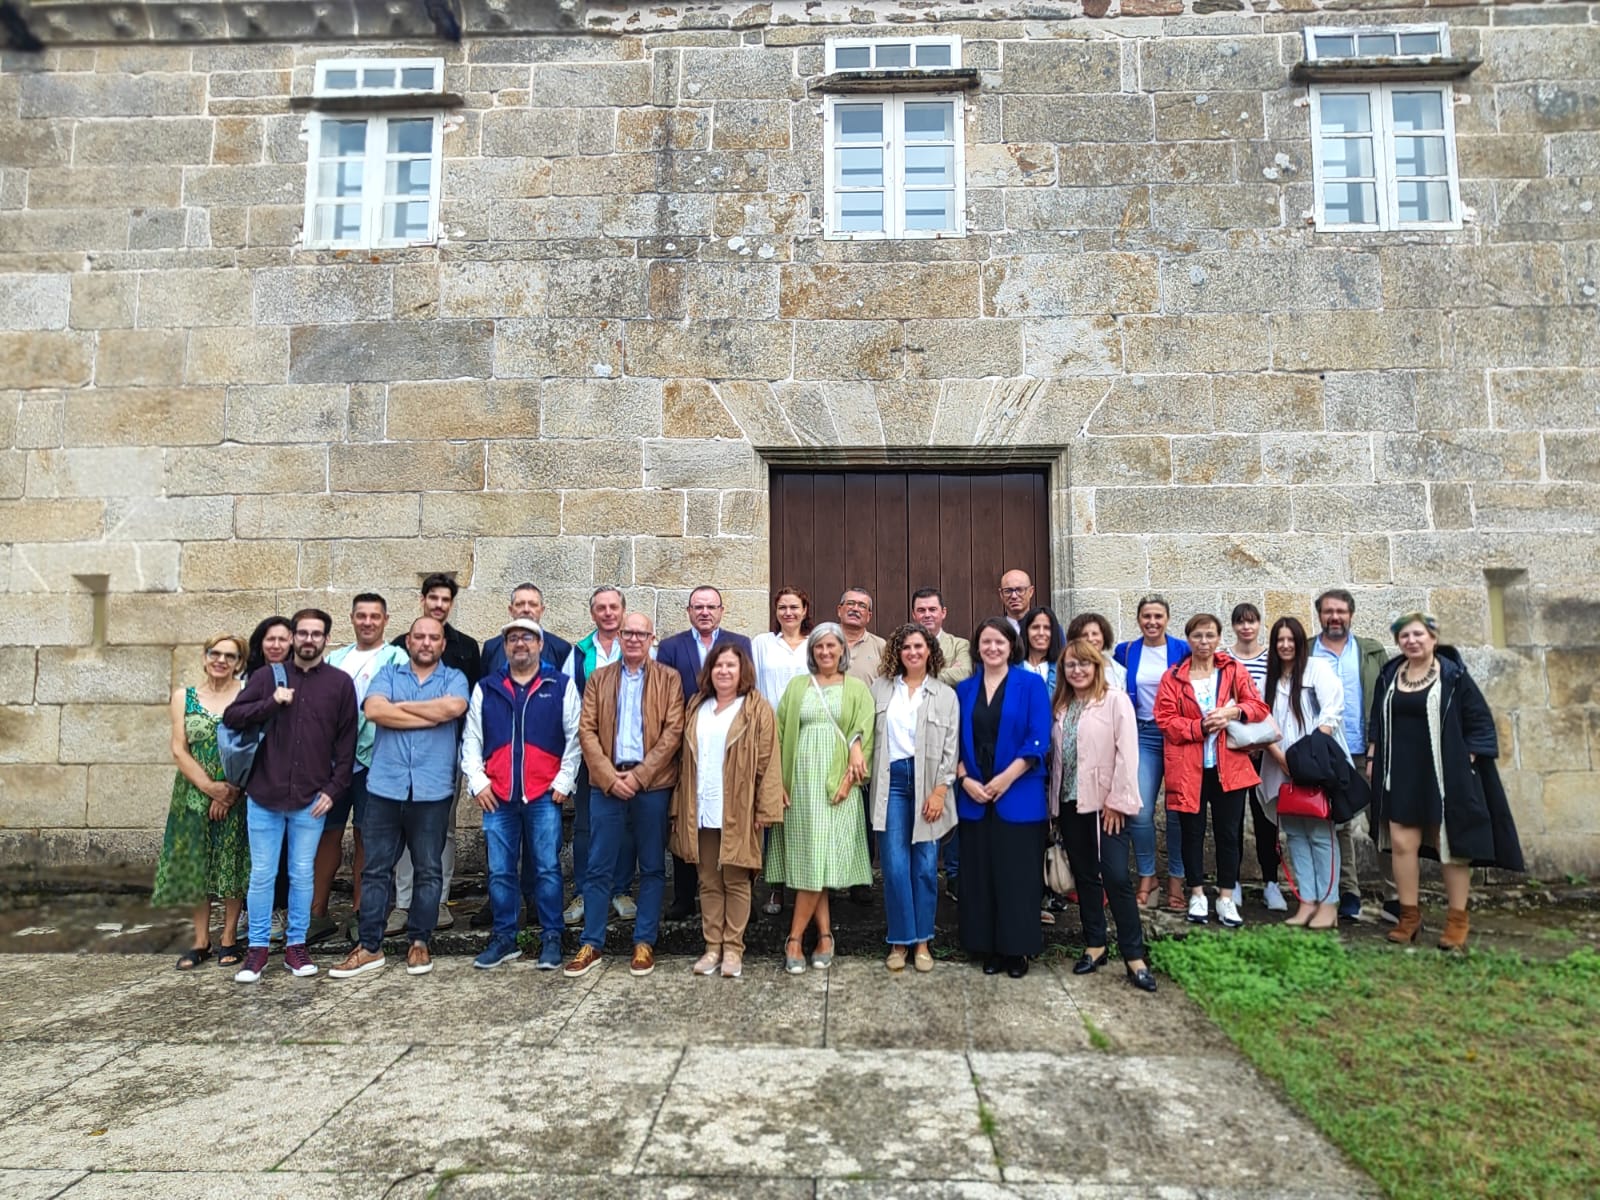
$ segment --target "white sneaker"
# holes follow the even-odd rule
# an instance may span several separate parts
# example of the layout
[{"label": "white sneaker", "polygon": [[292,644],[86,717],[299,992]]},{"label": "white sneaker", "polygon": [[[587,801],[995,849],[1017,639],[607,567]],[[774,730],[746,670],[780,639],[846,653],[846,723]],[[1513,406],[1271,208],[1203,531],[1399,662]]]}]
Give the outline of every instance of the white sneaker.
[{"label": "white sneaker", "polygon": [[1280,912],[1286,912],[1289,907],[1278,883],[1272,882],[1265,885],[1264,893],[1265,906],[1269,911]]},{"label": "white sneaker", "polygon": [[570,926],[582,925],[584,922],[585,908],[582,894],[576,896],[563,912],[563,920],[565,925]]},{"label": "white sneaker", "polygon": [[1187,918],[1190,923],[1203,924],[1207,923],[1209,916],[1209,906],[1207,896],[1203,893],[1192,894],[1188,902]]},{"label": "white sneaker", "polygon": [[1244,923],[1232,895],[1219,895],[1216,904],[1217,916],[1219,921],[1225,928],[1240,928]]},{"label": "white sneaker", "polygon": [[637,903],[629,896],[625,894],[613,897],[612,906],[618,917],[626,921],[635,919],[637,912]]}]

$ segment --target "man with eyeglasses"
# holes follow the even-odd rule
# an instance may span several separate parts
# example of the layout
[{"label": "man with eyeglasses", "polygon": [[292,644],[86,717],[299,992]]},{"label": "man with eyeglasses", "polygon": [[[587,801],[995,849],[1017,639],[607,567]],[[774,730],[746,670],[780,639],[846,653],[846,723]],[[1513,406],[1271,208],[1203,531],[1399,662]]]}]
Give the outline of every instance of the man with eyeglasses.
[{"label": "man with eyeglasses", "polygon": [[1003,573],[1000,579],[998,591],[1004,617],[1019,634],[1021,633],[1021,620],[1033,605],[1034,585],[1028,573],[1020,569],[1010,569]]},{"label": "man with eyeglasses", "polygon": [[333,618],[319,609],[304,609],[292,616],[293,651],[286,665],[286,686],[277,686],[273,671],[255,671],[222,716],[223,723],[235,731],[266,727],[247,784],[247,824],[252,863],[249,897],[250,947],[236,980],[245,983],[258,982],[267,965],[273,890],[282,845],[287,831],[289,887],[284,965],[297,978],[317,974],[306,949],[316,852],[327,813],[349,790],[358,730],[354,685],[349,675],[322,660]]},{"label": "man with eyeglasses", "polygon": [[873,602],[870,593],[863,588],[853,587],[846,589],[840,598],[837,609],[838,621],[844,632],[850,661],[845,673],[870,686],[872,679],[878,675],[885,644],[885,640],[868,631],[866,627],[872,616]]},{"label": "man with eyeglasses", "polygon": [[[508,609],[510,619],[527,618],[540,625],[543,632],[541,643],[541,661],[547,664],[555,671],[560,671],[572,649],[571,644],[543,627],[545,607],[541,589],[532,582],[521,582],[513,588]],[[482,677],[487,678],[505,667],[507,661],[503,643],[503,635],[498,635],[483,644],[481,656]]]},{"label": "man with eyeglasses", "polygon": [[585,683],[578,735],[590,779],[591,867],[584,884],[585,918],[580,949],[562,970],[567,977],[581,977],[601,962],[611,881],[599,866],[624,860],[628,839],[635,846],[641,874],[630,973],[638,977],[650,974],[654,966],[653,949],[659,930],[665,886],[665,860],[671,796],[678,774],[678,755],[685,719],[681,682],[674,672],[649,657],[654,631],[652,619],[638,611],[625,616],[620,627],[621,660],[598,669]]},{"label": "man with eyeglasses", "polygon": [[[687,611],[691,628],[663,639],[657,650],[656,660],[660,664],[676,671],[681,680],[685,705],[697,692],[699,675],[709,652],[721,640],[738,646],[749,656],[752,652],[750,638],[723,630],[720,625],[724,612],[724,604],[720,591],[711,585],[703,585],[690,592]],[[698,895],[698,869],[673,855],[673,902],[664,915],[667,920],[686,920],[694,914]]]}]

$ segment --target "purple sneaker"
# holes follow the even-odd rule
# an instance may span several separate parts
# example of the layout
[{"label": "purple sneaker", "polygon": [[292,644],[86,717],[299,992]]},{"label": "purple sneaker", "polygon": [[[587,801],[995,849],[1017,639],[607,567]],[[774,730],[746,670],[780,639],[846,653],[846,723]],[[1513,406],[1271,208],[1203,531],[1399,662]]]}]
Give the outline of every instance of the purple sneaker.
[{"label": "purple sneaker", "polygon": [[243,983],[254,983],[260,979],[266,968],[269,958],[269,952],[266,946],[253,946],[248,949],[243,964],[234,976],[235,981]]},{"label": "purple sneaker", "polygon": [[284,952],[284,966],[293,975],[297,977],[306,977],[313,976],[318,972],[318,968],[310,961],[305,944],[302,943],[286,946]]}]

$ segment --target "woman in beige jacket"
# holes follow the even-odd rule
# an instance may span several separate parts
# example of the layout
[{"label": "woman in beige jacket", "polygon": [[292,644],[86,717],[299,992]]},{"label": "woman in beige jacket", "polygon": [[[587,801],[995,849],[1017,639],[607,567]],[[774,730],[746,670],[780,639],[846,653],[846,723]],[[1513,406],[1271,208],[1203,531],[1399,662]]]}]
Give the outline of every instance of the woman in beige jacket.
[{"label": "woman in beige jacket", "polygon": [[785,807],[776,715],[755,687],[755,669],[749,656],[737,645],[722,640],[709,653],[699,676],[697,693],[688,706],[678,781],[672,798],[670,847],[684,862],[697,864],[705,953],[692,967],[695,974],[738,978],[742,972],[745,930],[750,916],[753,878],[762,865],[764,829],[782,821]]},{"label": "woman in beige jacket", "polygon": [[919,625],[907,624],[896,629],[886,644],[881,666],[871,685],[875,714],[871,784],[871,818],[883,873],[889,952],[886,964],[890,971],[903,971],[911,946],[916,971],[931,972],[933,961],[928,944],[933,937],[937,897],[937,856],[939,839],[957,823],[956,807],[948,794],[953,787],[958,754],[959,709],[954,690],[936,678],[944,666],[939,645]]}]

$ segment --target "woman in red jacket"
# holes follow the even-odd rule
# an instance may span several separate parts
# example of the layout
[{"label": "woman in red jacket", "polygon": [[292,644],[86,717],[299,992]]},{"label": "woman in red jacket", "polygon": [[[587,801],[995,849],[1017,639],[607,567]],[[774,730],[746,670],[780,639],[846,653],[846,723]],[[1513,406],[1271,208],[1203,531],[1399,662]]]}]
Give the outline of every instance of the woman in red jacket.
[{"label": "woman in red jacket", "polygon": [[1248,753],[1228,747],[1225,728],[1229,721],[1261,722],[1269,713],[1246,669],[1220,647],[1222,625],[1211,613],[1192,616],[1184,629],[1192,656],[1168,670],[1159,684],[1153,714],[1163,736],[1167,808],[1180,814],[1190,923],[1204,924],[1209,918],[1208,904],[1203,885],[1205,810],[1210,808],[1216,850],[1219,923],[1234,929],[1243,923],[1231,893],[1238,880],[1243,812],[1248,790],[1260,782]]}]

